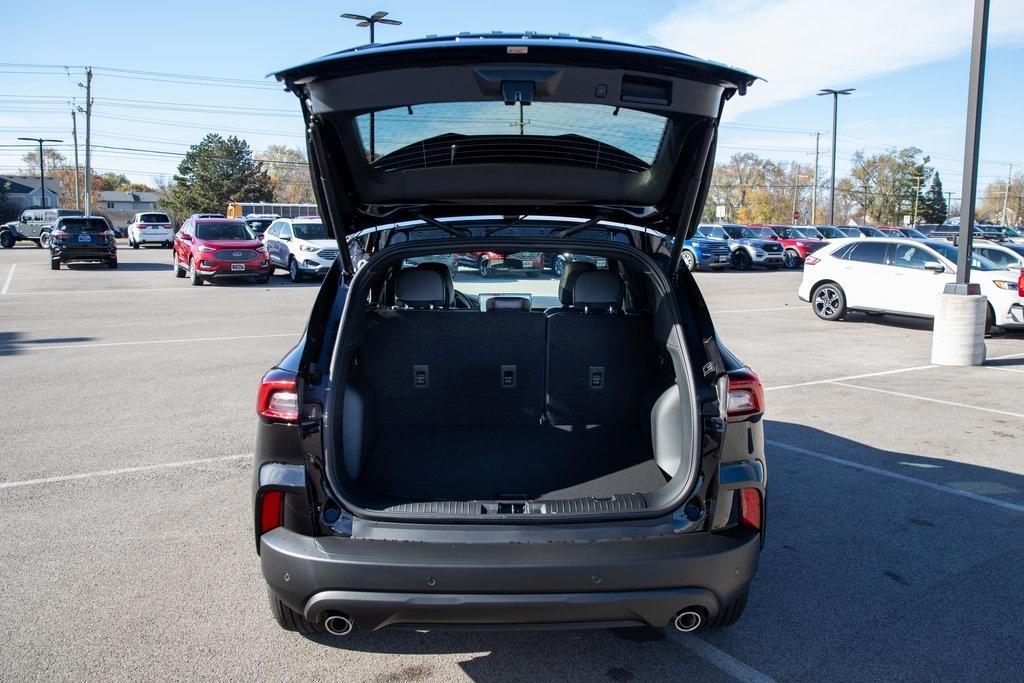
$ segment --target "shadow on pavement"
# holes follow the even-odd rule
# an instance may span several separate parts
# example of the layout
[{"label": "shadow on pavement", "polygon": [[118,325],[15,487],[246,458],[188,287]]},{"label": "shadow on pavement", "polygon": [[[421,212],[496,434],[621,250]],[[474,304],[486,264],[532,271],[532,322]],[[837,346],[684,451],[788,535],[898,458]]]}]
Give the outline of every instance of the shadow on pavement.
[{"label": "shadow on pavement", "polygon": [[0,332],[0,356],[8,356],[17,355],[34,348],[43,348],[47,345],[58,345],[87,342],[92,341],[93,337],[68,337],[37,339],[27,339],[19,332]]}]

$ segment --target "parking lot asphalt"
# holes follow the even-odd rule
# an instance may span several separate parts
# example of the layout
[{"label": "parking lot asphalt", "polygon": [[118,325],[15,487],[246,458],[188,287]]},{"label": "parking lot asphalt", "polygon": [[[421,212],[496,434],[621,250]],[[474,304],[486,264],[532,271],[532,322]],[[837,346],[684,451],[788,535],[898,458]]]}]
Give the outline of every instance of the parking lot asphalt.
[{"label": "parking lot asphalt", "polygon": [[[21,245],[0,252],[0,383],[4,391],[4,437],[0,443],[0,657],[0,680],[63,679],[299,678],[392,681],[463,679],[718,680],[1017,679],[1023,662],[1018,635],[1024,628],[1024,467],[1018,440],[1024,426],[1024,334],[997,335],[987,340],[989,361],[984,367],[957,369],[930,366],[930,322],[854,315],[842,323],[823,323],[795,296],[800,272],[697,273],[725,343],[761,375],[767,388],[769,480],[767,541],[746,614],[736,626],[691,637],[639,629],[538,632],[384,632],[340,641],[312,640],[278,629],[267,609],[251,528],[250,481],[258,378],[300,337],[318,284],[291,285],[280,273],[267,286],[244,283],[196,287],[173,277],[166,249],[120,250],[118,271],[84,265],[50,272],[44,251]],[[459,277],[467,289],[481,286],[468,271]]]}]

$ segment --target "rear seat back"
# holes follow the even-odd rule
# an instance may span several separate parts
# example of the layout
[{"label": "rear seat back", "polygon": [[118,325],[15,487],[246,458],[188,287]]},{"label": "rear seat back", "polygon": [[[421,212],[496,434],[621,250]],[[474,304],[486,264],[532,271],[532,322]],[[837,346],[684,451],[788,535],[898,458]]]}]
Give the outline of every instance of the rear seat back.
[{"label": "rear seat back", "polygon": [[371,316],[360,356],[362,375],[369,385],[379,424],[419,426],[536,424],[541,417],[544,387],[546,319],[541,312],[446,310],[447,294],[441,274],[432,269],[419,267],[401,271],[395,281],[395,294],[399,305],[394,309],[381,309]]},{"label": "rear seat back", "polygon": [[649,316],[622,313],[623,283],[618,274],[611,271],[587,271],[579,274],[573,283],[572,308],[552,313],[548,316],[546,399],[545,416],[552,425],[634,423],[639,420],[655,366],[656,353]]}]

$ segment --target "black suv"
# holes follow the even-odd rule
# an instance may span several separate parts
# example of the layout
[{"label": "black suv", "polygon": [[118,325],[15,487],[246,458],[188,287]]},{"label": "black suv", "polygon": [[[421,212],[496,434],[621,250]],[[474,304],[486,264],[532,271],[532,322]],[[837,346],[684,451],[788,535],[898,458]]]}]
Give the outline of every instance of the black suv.
[{"label": "black suv", "polygon": [[52,270],[58,270],[61,263],[78,262],[103,262],[111,269],[116,269],[118,265],[116,240],[113,231],[105,218],[97,216],[65,216],[57,219],[53,226],[48,243],[50,251],[50,261]]},{"label": "black suv", "polygon": [[[667,626],[686,631],[731,624],[742,614],[762,547],[765,522],[764,394],[758,377],[721,344],[695,281],[680,263],[680,248],[700,219],[713,168],[716,133],[723,104],[754,82],[748,73],[667,50],[555,35],[481,34],[374,45],[337,53],[276,74],[302,105],[320,214],[341,250],[317,297],[303,340],[262,379],[257,400],[258,424],[253,493],[256,542],[274,616],[284,629],[340,635],[392,626]],[[535,307],[529,293],[465,293],[467,277],[421,257],[482,251],[568,253],[586,256],[564,265],[554,300]]]}]

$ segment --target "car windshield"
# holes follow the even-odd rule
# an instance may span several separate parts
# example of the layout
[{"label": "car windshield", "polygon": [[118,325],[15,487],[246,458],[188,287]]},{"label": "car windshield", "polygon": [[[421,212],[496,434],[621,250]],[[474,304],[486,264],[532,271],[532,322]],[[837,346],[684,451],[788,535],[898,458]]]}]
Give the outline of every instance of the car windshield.
[{"label": "car windshield", "polygon": [[763,237],[760,229],[744,228],[740,231],[741,238],[755,239],[759,239]]},{"label": "car windshield", "polygon": [[246,222],[247,225],[256,235],[263,234],[266,230],[274,221],[274,219],[247,219]]},{"label": "car windshield", "polygon": [[882,231],[875,228],[867,227],[863,227],[859,229],[861,233],[867,236],[874,237],[884,237],[887,235]]},{"label": "car windshield", "polygon": [[139,222],[144,223],[169,223],[170,221],[169,217],[165,214],[159,213],[146,213],[141,215],[140,214]]},{"label": "car windshield", "polygon": [[778,236],[772,229],[765,227],[760,228],[752,229],[756,237],[763,239],[778,239]]},{"label": "car windshield", "polygon": [[197,224],[195,232],[197,238],[201,240],[251,240],[255,238],[252,232],[244,222],[239,221],[237,222],[202,222]]},{"label": "car windshield", "polygon": [[[472,144],[489,142],[493,152],[495,141],[515,136],[529,136],[544,138],[563,138],[562,145],[578,145],[588,140],[611,148],[602,153],[602,165],[615,166],[622,151],[649,167],[657,153],[667,121],[663,116],[609,105],[535,101],[527,107],[507,106],[501,101],[435,103],[377,111],[374,118],[374,151],[378,159],[407,148],[421,160],[425,151],[416,144],[449,135],[478,162],[487,162],[488,146]],[[520,152],[547,158],[553,152],[563,147],[563,146],[539,141]],[[369,113],[356,118],[364,149],[369,150],[370,128]],[[404,152],[388,161],[397,162]],[[452,143],[450,155],[457,154]],[[449,147],[444,145],[445,156]]]},{"label": "car windshield", "polygon": [[912,228],[902,228],[900,231],[908,237],[919,239],[925,239],[926,235],[920,231]]},{"label": "car windshield", "polygon": [[724,229],[718,226],[706,226],[698,228],[695,234],[696,236],[701,237],[717,239],[729,239],[729,234]]},{"label": "car windshield", "polygon": [[101,233],[107,231],[108,227],[105,221],[101,218],[65,218],[60,222],[60,227],[67,232],[82,232]]},{"label": "car windshield", "polygon": [[1019,255],[1024,256],[1024,244],[1014,243],[1010,243],[1002,245],[1003,246]]},{"label": "car windshield", "polygon": [[[945,258],[955,264],[957,263],[958,248],[950,243],[940,244],[932,243],[928,245],[940,254]],[[982,271],[1003,270],[991,261],[983,257],[972,253],[971,268]]]},{"label": "car windshield", "polygon": [[821,233],[815,228],[806,227],[796,230],[800,233],[806,238],[815,239],[819,239],[823,237],[822,233]]},{"label": "car windshield", "polygon": [[316,240],[327,239],[326,234],[322,223],[318,222],[300,223],[292,223],[293,232],[296,238],[304,240]]}]

